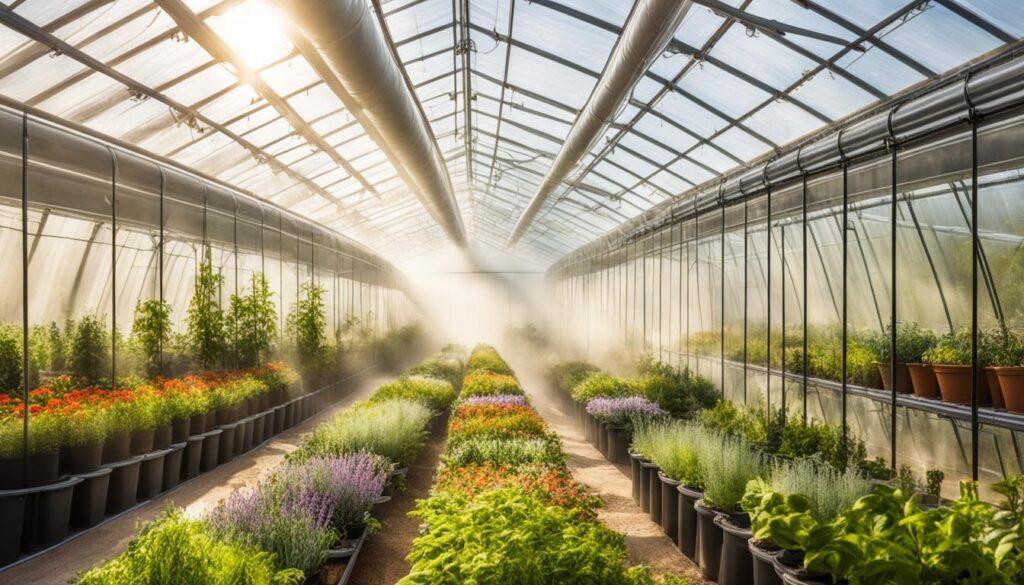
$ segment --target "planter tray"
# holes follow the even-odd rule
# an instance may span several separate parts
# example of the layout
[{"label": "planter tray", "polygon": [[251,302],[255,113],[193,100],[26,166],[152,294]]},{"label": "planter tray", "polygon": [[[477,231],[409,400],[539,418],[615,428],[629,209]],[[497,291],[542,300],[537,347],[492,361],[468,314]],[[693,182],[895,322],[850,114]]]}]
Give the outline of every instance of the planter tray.
[{"label": "planter tray", "polygon": [[[360,536],[356,539],[343,541],[343,547],[338,549],[340,555],[345,555],[330,560],[330,552],[328,562],[322,567],[319,573],[319,583],[326,585],[346,585],[352,576],[360,553],[370,532],[369,530],[363,530]],[[347,554],[347,549],[351,549],[351,554]]]}]

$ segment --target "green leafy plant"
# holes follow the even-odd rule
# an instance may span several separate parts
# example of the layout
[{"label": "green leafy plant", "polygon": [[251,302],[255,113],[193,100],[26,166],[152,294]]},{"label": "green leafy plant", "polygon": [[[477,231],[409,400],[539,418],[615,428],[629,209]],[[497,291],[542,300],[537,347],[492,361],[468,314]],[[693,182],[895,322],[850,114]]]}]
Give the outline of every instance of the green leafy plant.
[{"label": "green leafy plant", "polygon": [[473,350],[466,364],[467,371],[478,370],[485,370],[499,374],[510,375],[514,375],[514,373],[507,363],[498,353],[493,346],[482,344],[478,344]]},{"label": "green leafy plant", "polygon": [[941,497],[941,490],[945,475],[940,469],[931,469],[926,472],[926,493],[937,499]]},{"label": "green leafy plant", "polygon": [[548,380],[556,387],[560,389],[565,393],[569,394],[577,384],[585,379],[592,374],[601,370],[598,367],[587,362],[577,361],[570,361],[556,364],[550,367],[547,373]]},{"label": "green leafy plant", "polygon": [[525,438],[506,438],[474,437],[459,441],[442,459],[447,467],[463,467],[469,465],[481,465],[490,464],[498,466],[506,465],[513,468],[536,464],[563,466],[565,461],[557,435],[548,435],[543,437]]},{"label": "green leafy plant", "polygon": [[574,385],[571,391],[572,399],[577,402],[585,403],[595,398],[618,398],[625,397],[638,393],[625,379],[601,372],[590,374]]},{"label": "green leafy plant", "polygon": [[523,392],[514,376],[507,374],[502,374],[486,370],[468,370],[464,378],[460,395],[464,398],[475,396],[489,396],[507,394],[521,395]]},{"label": "green leafy plant", "polygon": [[22,377],[23,360],[22,347],[23,342],[21,329],[10,324],[0,324],[0,391],[15,391],[22,387],[23,382]]},{"label": "green leafy plant", "polygon": [[737,513],[748,482],[758,476],[761,463],[761,456],[743,441],[719,436],[717,441],[709,441],[706,447],[699,455],[700,472],[704,485],[704,498],[707,503],[727,513]]},{"label": "green leafy plant", "polygon": [[970,330],[962,329],[941,336],[935,346],[923,354],[922,361],[926,363],[949,365],[970,365],[972,357],[971,339]]},{"label": "green leafy plant", "polygon": [[665,362],[651,362],[641,364],[641,376],[630,381],[630,386],[642,395],[657,403],[660,407],[676,417],[687,417],[695,415],[699,410],[712,407],[717,403],[719,396],[710,380],[696,374],[688,368],[678,369]]},{"label": "green leafy plant", "polygon": [[408,467],[425,442],[427,424],[432,415],[431,410],[419,402],[408,400],[387,400],[373,403],[365,403],[341,413],[315,428],[299,447],[289,455],[289,460],[304,461],[317,456],[341,455],[363,451],[385,457],[400,467]]},{"label": "green leafy plant", "polygon": [[189,352],[194,362],[204,369],[212,369],[222,363],[226,346],[226,340],[223,313],[220,302],[220,290],[224,282],[224,274],[213,269],[211,253],[207,250],[203,261],[199,264],[193,292],[187,312],[187,340]]},{"label": "green leafy plant", "polygon": [[171,329],[171,304],[158,300],[140,301],[136,304],[130,339],[141,348],[146,361],[147,373],[152,377],[162,372],[162,354],[164,347],[169,344]]},{"label": "green leafy plant", "polygon": [[76,324],[70,350],[69,364],[73,377],[83,379],[88,385],[100,385],[109,381],[111,368],[111,338],[102,319],[98,316],[93,314],[86,314]]},{"label": "green leafy plant", "polygon": [[652,584],[648,570],[636,567],[627,569],[623,536],[593,521],[581,522],[577,512],[560,506],[548,505],[540,498],[513,487],[485,492],[473,498],[453,491],[447,491],[426,500],[420,500],[413,514],[427,526],[427,531],[413,542],[413,549],[408,558],[412,563],[412,572],[398,584],[461,585],[467,583],[515,583],[519,585],[540,585],[550,583],[573,585],[600,583],[604,585]]},{"label": "green leafy plant", "polygon": [[299,369],[308,377],[314,377],[320,375],[326,356],[327,343],[326,334],[326,313],[323,298],[325,289],[315,282],[309,281],[301,285],[298,298],[286,320],[286,329],[294,346]]},{"label": "green leafy plant", "polygon": [[692,422],[680,421],[656,421],[636,426],[634,432],[632,448],[657,465],[665,475],[694,489],[704,489],[704,480],[701,459],[721,439],[718,434]]},{"label": "green leafy plant", "polygon": [[[896,328],[896,361],[901,364],[922,362],[923,355],[938,343],[938,339],[934,332],[921,328],[916,322],[899,322]],[[884,331],[870,335],[865,335],[865,344],[869,346],[879,362],[886,364],[890,362],[892,326],[887,324]]]},{"label": "green leafy plant", "polygon": [[380,386],[370,400],[376,402],[398,399],[414,400],[421,402],[433,411],[440,411],[448,409],[456,399],[456,393],[450,382],[444,380],[415,375],[413,376],[401,376],[398,381]]},{"label": "green leafy plant", "polygon": [[275,571],[273,556],[269,553],[222,541],[212,536],[204,522],[185,519],[180,510],[168,510],[154,521],[143,526],[138,536],[130,542],[125,552],[106,564],[80,575],[77,581],[78,585],[172,585],[177,584],[236,585],[242,583],[249,585],[298,585],[304,578],[302,572],[295,569]]},{"label": "green leafy plant", "polygon": [[408,371],[408,375],[424,376],[448,381],[457,391],[460,388],[465,374],[465,367],[463,361],[454,355],[442,353],[441,355],[422,361]]},{"label": "green leafy plant", "polygon": [[273,294],[263,273],[253,272],[249,290],[240,295],[232,295],[225,323],[231,341],[234,357],[240,367],[255,367],[268,360],[277,334],[277,311],[272,299]]}]

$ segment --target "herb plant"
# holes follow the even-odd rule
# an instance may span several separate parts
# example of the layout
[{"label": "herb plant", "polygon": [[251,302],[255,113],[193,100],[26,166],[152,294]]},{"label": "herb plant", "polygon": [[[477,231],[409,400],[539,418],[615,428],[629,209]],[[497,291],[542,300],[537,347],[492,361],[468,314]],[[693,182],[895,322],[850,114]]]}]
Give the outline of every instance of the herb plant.
[{"label": "herb plant", "polygon": [[226,329],[229,334],[235,359],[240,367],[255,367],[268,360],[270,355],[277,332],[277,311],[272,299],[273,294],[263,273],[254,272],[251,277],[250,287],[247,293],[231,296],[226,321]]},{"label": "herb plant", "polygon": [[165,347],[169,345],[171,330],[171,307],[169,303],[158,300],[140,301],[136,304],[131,334],[131,341],[141,349],[146,363],[146,371],[149,376],[154,376],[162,373],[162,353]]},{"label": "herb plant", "polygon": [[204,259],[199,265],[196,275],[194,288],[187,312],[187,334],[188,350],[195,364],[204,369],[211,369],[221,365],[226,346],[224,318],[220,302],[220,290],[224,282],[224,277],[222,273],[213,269],[211,251],[206,250]]}]

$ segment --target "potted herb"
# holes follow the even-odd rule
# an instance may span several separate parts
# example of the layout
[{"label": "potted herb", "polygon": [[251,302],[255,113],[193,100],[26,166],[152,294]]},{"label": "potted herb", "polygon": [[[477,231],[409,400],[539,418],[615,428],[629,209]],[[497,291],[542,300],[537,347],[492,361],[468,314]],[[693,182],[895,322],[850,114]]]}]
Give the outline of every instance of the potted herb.
[{"label": "potted herb", "polygon": [[[16,489],[51,484],[56,482],[59,476],[59,454],[63,424],[58,415],[39,411],[29,414],[27,460],[23,432],[24,419],[19,415],[4,417],[0,422],[0,489]],[[32,405],[31,410],[39,408]]]},{"label": "potted herb", "polygon": [[697,561],[703,576],[724,585],[741,585],[752,581],[752,558],[747,543],[751,536],[749,516],[740,507],[747,483],[758,476],[761,461],[759,454],[743,441],[729,438],[720,438],[703,451],[700,457],[700,465],[704,486],[704,497],[694,504],[698,517],[697,542]]},{"label": "potted herb", "polygon": [[633,396],[624,398],[594,398],[587,403],[587,412],[603,426],[606,437],[606,457],[613,463],[624,463],[629,460],[628,449],[635,426],[666,416],[666,412],[653,402],[641,396]]},{"label": "potted herb", "polygon": [[1000,356],[999,363],[995,364],[995,371],[1000,389],[1000,396],[1006,409],[1011,412],[1024,413],[1024,342],[1018,334],[1008,331],[1004,331],[1004,350]]},{"label": "potted herb", "polygon": [[926,480],[925,491],[921,498],[920,503],[924,506],[937,506],[942,502],[941,494],[942,484],[945,477],[943,472],[938,469],[931,469],[926,472]]},{"label": "potted herb", "polygon": [[62,416],[62,448],[68,472],[72,474],[82,474],[94,471],[102,465],[102,453],[108,431],[107,414],[105,410],[95,407],[77,405],[67,407]]},{"label": "potted herb", "polygon": [[[901,393],[910,393],[914,391],[913,382],[911,376],[910,365],[921,365],[923,354],[936,345],[937,339],[934,333],[929,330],[923,329],[916,323],[898,323],[896,329],[896,390]],[[892,330],[891,326],[887,326],[884,333],[873,335],[870,344],[878,360],[877,366],[882,379],[883,386],[886,391],[891,391],[891,348]]]},{"label": "potted herb", "polygon": [[[940,337],[936,346],[924,353],[922,360],[932,365],[943,401],[958,404],[971,404],[971,379],[972,341],[970,331],[965,328]],[[987,382],[984,375],[978,375],[976,387],[979,404],[992,404]]]}]

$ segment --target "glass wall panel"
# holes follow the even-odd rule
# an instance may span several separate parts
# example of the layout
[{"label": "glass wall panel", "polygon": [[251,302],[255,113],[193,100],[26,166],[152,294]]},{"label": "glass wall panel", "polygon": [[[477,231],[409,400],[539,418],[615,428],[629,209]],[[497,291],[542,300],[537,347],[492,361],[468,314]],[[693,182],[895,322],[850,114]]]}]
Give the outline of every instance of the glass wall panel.
[{"label": "glass wall panel", "polygon": [[22,164],[23,118],[4,112],[0,112],[0,248],[6,252],[6,258],[0,265],[0,338],[5,358],[0,364],[0,393],[23,396],[24,384],[22,366],[24,354],[23,315],[24,308],[23,277],[24,265],[22,259],[23,255],[22,206],[23,201]]}]

